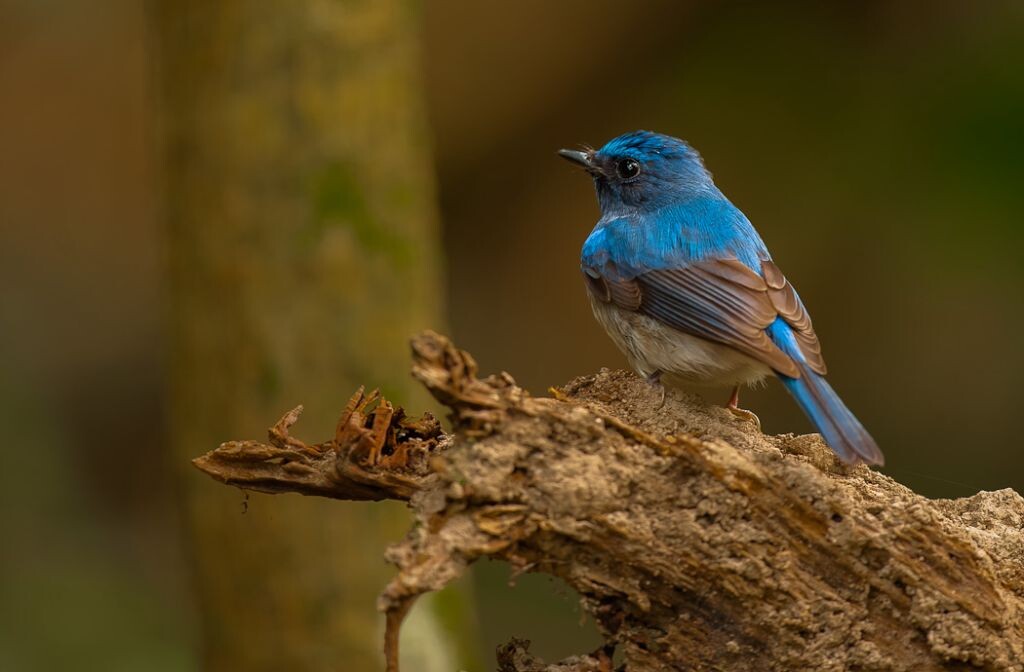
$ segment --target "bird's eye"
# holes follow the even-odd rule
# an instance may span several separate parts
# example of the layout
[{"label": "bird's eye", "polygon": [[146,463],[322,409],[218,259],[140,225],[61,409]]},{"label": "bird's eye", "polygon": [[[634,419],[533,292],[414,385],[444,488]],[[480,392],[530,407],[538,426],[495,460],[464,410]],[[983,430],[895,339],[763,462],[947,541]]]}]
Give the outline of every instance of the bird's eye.
[{"label": "bird's eye", "polygon": [[617,164],[616,169],[619,177],[624,180],[628,180],[634,178],[639,175],[641,170],[639,162],[633,159],[627,159],[629,158],[620,160]]}]

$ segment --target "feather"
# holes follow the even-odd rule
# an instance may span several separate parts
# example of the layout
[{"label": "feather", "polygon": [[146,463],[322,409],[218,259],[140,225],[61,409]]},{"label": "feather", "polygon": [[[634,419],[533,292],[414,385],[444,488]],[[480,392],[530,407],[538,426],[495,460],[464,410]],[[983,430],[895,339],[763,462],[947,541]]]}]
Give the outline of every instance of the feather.
[{"label": "feather", "polygon": [[583,267],[589,290],[597,299],[625,310],[638,312],[686,333],[737,349],[781,374],[798,379],[801,374],[797,362],[770,339],[766,330],[780,317],[793,327],[802,359],[811,370],[824,374],[825,368],[818,341],[802,303],[777,266],[768,260],[763,262],[764,278],[739,260],[733,258],[702,261],[682,267],[648,271],[628,280],[606,262],[605,269]]}]

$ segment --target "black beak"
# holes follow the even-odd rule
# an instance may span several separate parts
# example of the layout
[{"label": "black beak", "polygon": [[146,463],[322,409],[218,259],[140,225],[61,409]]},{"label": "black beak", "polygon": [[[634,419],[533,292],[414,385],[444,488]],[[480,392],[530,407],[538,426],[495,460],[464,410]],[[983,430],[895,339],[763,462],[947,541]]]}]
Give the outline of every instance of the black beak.
[{"label": "black beak", "polygon": [[559,156],[582,167],[592,174],[600,172],[597,166],[593,161],[593,153],[583,151],[562,149],[557,152]]}]

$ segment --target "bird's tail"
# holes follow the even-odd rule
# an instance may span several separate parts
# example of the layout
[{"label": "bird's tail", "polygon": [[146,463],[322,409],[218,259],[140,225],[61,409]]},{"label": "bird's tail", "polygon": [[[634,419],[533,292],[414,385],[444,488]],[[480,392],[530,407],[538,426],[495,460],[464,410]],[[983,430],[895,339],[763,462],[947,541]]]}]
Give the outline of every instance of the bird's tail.
[{"label": "bird's tail", "polygon": [[830,446],[844,463],[854,465],[860,463],[883,465],[884,458],[875,441],[830,386],[823,376],[810,368],[790,326],[780,316],[770,327],[769,336],[796,364],[800,374],[796,379],[779,373],[779,378]]},{"label": "bird's tail", "polygon": [[778,375],[783,383],[832,449],[836,452],[842,461],[849,464],[864,463],[882,465],[885,458],[874,440],[823,377],[798,361],[801,374],[799,378]]}]

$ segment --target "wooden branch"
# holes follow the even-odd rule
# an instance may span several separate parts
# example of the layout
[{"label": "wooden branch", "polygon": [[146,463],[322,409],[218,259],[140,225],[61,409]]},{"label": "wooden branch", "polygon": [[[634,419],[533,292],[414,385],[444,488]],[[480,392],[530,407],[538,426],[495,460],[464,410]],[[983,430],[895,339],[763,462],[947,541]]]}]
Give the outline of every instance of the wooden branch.
[{"label": "wooden branch", "polygon": [[[842,467],[817,436],[765,436],[724,411],[674,391],[659,409],[657,392],[631,374],[607,371],[574,380],[548,398],[532,398],[506,374],[478,379],[473,358],[430,331],[413,339],[414,375],[451,411],[452,435],[443,434],[431,416],[413,422],[375,395],[355,394],[333,439],[310,447],[288,435],[295,411],[271,430],[271,445],[232,441],[196,461],[197,466],[223,482],[267,492],[291,491],[345,499],[399,499],[409,501],[419,523],[386,554],[400,572],[381,595],[380,608],[388,614],[388,670],[397,670],[397,632],[402,618],[418,595],[444,587],[481,556],[505,559],[518,569],[557,575],[575,588],[609,644],[620,649],[628,672],[663,670],[1024,670],[1024,498],[1009,489],[956,500],[927,500],[874,470]],[[532,658],[522,642],[513,642],[498,653],[501,672],[587,672],[611,670],[610,648],[548,666]]]},{"label": "wooden branch", "polygon": [[406,418],[402,409],[396,409],[375,390],[367,396],[362,386],[350,399],[341,415],[333,439],[312,446],[290,435],[290,429],[302,413],[302,405],[290,411],[269,430],[269,444],[252,441],[228,441],[210,453],[193,460],[195,466],[225,484],[272,494],[287,492],[350,500],[409,499],[414,493],[428,489],[432,474],[430,457],[443,451],[449,442],[436,418],[428,413],[416,420]]}]

